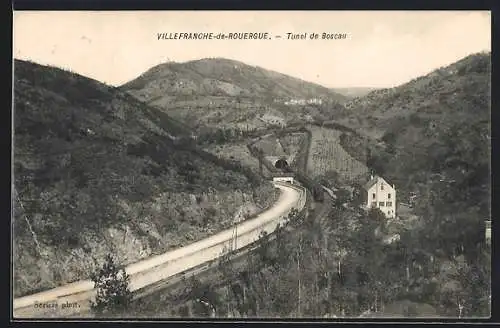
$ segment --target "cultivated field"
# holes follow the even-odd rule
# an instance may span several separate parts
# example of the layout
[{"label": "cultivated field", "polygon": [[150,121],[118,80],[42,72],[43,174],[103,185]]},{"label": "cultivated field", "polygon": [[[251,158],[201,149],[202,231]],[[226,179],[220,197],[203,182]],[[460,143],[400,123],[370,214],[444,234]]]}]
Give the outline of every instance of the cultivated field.
[{"label": "cultivated field", "polygon": [[330,171],[336,171],[344,178],[351,180],[356,178],[361,175],[365,174],[369,171],[366,166],[349,155],[340,144],[339,138],[342,132],[336,130],[313,126],[309,126],[312,136],[311,146],[307,168],[308,174],[313,177],[321,176]]}]

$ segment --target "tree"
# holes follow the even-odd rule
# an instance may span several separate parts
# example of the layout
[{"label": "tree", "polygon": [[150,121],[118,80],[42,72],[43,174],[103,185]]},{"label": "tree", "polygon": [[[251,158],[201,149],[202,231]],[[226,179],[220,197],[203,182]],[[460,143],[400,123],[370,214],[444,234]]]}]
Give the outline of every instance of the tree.
[{"label": "tree", "polygon": [[258,151],[258,153],[259,169],[260,174],[263,175],[263,165],[264,155],[263,150],[259,148]]},{"label": "tree", "polygon": [[264,266],[272,265],[274,262],[275,258],[271,248],[270,241],[270,235],[264,230],[259,234],[259,238],[257,242],[258,244],[257,253],[259,256],[260,263]]},{"label": "tree", "polygon": [[192,302],[193,306],[193,315],[196,317],[205,317],[210,316],[215,314],[217,309],[221,304],[221,298],[217,291],[211,284],[207,283],[203,283],[193,275],[189,281],[189,297]]},{"label": "tree", "polygon": [[117,316],[118,315],[124,315],[132,300],[132,294],[129,288],[130,278],[124,269],[119,269],[112,256],[108,254],[102,267],[91,275],[91,279],[94,283],[94,286],[97,290],[97,295],[95,301],[91,301],[91,310],[99,317],[105,315]]}]

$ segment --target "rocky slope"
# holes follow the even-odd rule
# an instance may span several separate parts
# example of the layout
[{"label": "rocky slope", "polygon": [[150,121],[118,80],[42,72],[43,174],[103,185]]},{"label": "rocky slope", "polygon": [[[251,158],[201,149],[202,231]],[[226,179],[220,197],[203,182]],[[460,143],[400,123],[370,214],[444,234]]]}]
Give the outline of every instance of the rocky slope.
[{"label": "rocky slope", "polygon": [[23,61],[16,60],[14,90],[14,163],[15,190],[18,196],[14,200],[14,285],[15,297],[83,278],[109,253],[114,254],[120,264],[126,264],[195,240],[228,226],[237,212],[254,213],[274,202],[276,194],[274,188],[249,169],[197,149],[182,141],[190,132],[187,127],[158,110],[149,107],[117,89],[67,71]]}]

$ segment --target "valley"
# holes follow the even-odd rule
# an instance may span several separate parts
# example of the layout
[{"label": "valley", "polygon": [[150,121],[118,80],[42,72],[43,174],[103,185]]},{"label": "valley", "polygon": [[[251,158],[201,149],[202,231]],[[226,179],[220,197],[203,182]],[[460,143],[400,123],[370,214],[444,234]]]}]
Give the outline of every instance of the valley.
[{"label": "valley", "polygon": [[15,267],[15,295],[19,296],[83,278],[109,253],[113,253],[123,265],[200,239],[231,225],[235,214],[240,211],[253,215],[272,204],[278,196],[273,186],[248,169],[196,149],[175,144],[171,136],[183,137],[186,130],[168,116],[141,103],[109,86],[54,68],[18,61],[16,65],[15,103],[15,151],[14,156],[15,188],[19,196],[14,201]]},{"label": "valley", "polygon": [[[111,87],[67,71],[16,60],[15,99],[15,188],[19,196],[15,201],[14,290],[17,297],[87,278],[107,254],[114,254],[122,267],[183,247],[231,228],[236,220],[251,220],[279,203],[280,193],[271,182],[273,177],[293,175],[298,186],[306,187],[307,201],[302,212],[292,214],[290,224],[268,236],[260,235],[254,249],[232,261],[213,255],[215,266],[173,286],[158,287],[141,300],[135,300],[130,311],[154,316],[223,317],[315,317],[402,316],[457,316],[456,298],[469,316],[485,317],[489,310],[491,251],[484,238],[484,219],[490,217],[490,66],[490,54],[478,53],[394,88],[347,90],[333,90],[270,71],[221,58],[161,64],[120,87]],[[363,186],[374,173],[397,187],[399,217],[389,221],[377,210],[366,211]],[[200,305],[199,299],[217,309],[213,311]]]}]

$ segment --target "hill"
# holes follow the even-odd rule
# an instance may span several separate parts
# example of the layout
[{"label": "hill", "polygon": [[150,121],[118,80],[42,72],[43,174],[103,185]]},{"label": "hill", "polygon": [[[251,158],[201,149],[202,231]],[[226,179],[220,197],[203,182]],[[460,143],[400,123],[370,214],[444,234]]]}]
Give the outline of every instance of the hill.
[{"label": "hill", "polygon": [[[370,161],[372,168],[392,176],[399,185],[413,184],[407,177],[419,171],[441,172],[452,158],[451,151],[462,152],[452,155],[465,162],[489,166],[491,113],[490,108],[491,91],[490,86],[490,54],[481,53],[472,55],[448,66],[439,69],[396,88],[374,91],[364,97],[354,99],[348,106],[351,110],[350,120],[353,127],[364,132],[371,131],[376,138],[362,138],[352,135],[344,135],[342,144],[363,161]],[[377,161],[377,154],[385,158]]]},{"label": "hill", "polygon": [[345,134],[342,138],[343,147],[397,187],[399,202],[412,202],[414,212],[422,219],[423,225],[419,231],[413,231],[412,241],[415,249],[423,249],[438,258],[454,259],[463,254],[471,270],[465,276],[472,280],[462,282],[466,286],[478,289],[469,292],[484,296],[488,291],[488,281],[477,281],[481,286],[468,283],[476,279],[469,275],[487,276],[489,251],[485,243],[485,229],[484,220],[491,218],[491,85],[491,56],[488,52],[468,56],[457,62],[434,71],[397,88],[373,92],[366,96],[353,101],[352,109],[358,123],[365,131],[370,129],[380,135],[379,139]]},{"label": "hill", "polygon": [[482,109],[481,114],[489,115],[489,99],[490,94],[489,85],[490,59],[490,53],[480,53],[468,56],[457,62],[434,71],[395,88],[374,90],[365,96],[353,99],[345,104],[350,111],[347,121],[355,128],[372,132],[373,136],[380,137],[387,133],[397,133],[407,125],[423,127],[432,123],[439,124],[444,124],[475,117],[475,109]]},{"label": "hill", "polygon": [[[309,173],[323,173],[361,170],[363,166],[352,161],[337,144],[337,139],[348,152],[396,186],[398,201],[408,203],[410,191],[415,195],[406,217],[402,215],[394,220],[388,220],[377,210],[366,213],[362,208],[362,184],[349,182],[349,188],[343,188],[342,179],[338,179],[336,199],[332,201],[329,213],[322,218],[311,213],[300,225],[303,229],[276,234],[275,244],[266,243],[264,237],[254,260],[249,259],[237,276],[243,279],[231,279],[231,283],[213,292],[212,304],[224,304],[216,309],[218,316],[234,309],[230,316],[279,317],[350,317],[354,316],[401,317],[488,317],[491,313],[491,248],[485,241],[484,219],[489,218],[491,205],[490,128],[490,54],[476,54],[396,88],[373,92],[352,102],[352,121],[360,133],[340,129],[331,122],[335,132],[323,126],[310,128]],[[276,152],[273,137],[269,137],[266,149]],[[210,281],[205,283],[205,290],[212,291],[217,287]],[[170,311],[168,304],[154,305],[162,311]],[[387,236],[397,237],[388,241]]]},{"label": "hill", "polygon": [[273,124],[271,117],[285,121],[302,120],[306,117],[320,117],[331,118],[331,113],[344,108],[339,104],[346,102],[348,98],[325,87],[272,71],[240,62],[221,58],[195,60],[183,63],[169,63],[161,64],[150,69],[137,78],[120,87],[139,99],[164,110],[174,117],[197,127],[201,125],[249,128],[257,128]]},{"label": "hill", "polygon": [[331,88],[334,92],[338,93],[350,98],[362,97],[375,90],[379,88],[367,87],[348,87],[346,88]]},{"label": "hill", "polygon": [[14,104],[14,163],[15,190],[18,194],[14,202],[14,289],[17,296],[83,278],[110,252],[120,264],[126,264],[200,238],[230,225],[235,214],[242,209],[251,214],[273,203],[275,194],[274,188],[249,169],[237,163],[224,160],[196,148],[183,141],[190,132],[185,126],[156,109],[149,107],[117,89],[73,73],[15,59]]}]

